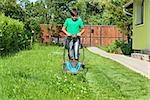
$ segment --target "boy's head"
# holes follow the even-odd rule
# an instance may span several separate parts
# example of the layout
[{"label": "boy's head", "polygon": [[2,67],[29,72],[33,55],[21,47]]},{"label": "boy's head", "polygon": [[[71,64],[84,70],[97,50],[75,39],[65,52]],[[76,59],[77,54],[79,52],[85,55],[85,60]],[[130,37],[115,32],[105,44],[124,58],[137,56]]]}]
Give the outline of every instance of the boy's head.
[{"label": "boy's head", "polygon": [[73,10],[69,13],[71,13],[71,17],[74,21],[78,19],[78,13],[77,9],[73,8],[75,9],[71,9]]}]

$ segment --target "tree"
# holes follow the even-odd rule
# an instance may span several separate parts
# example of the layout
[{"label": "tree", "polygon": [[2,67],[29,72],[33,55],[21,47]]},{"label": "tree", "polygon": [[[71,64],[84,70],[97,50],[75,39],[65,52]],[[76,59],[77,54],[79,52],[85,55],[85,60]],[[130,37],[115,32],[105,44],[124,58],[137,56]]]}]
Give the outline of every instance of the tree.
[{"label": "tree", "polygon": [[8,16],[14,19],[19,19],[20,21],[24,21],[25,19],[25,11],[17,4],[15,0],[10,0],[12,1],[8,0],[1,0],[0,7],[0,12],[4,13],[6,17],[7,16]]},{"label": "tree", "polygon": [[[131,0],[107,0],[104,2],[100,1],[104,4],[102,5],[105,5],[105,9],[107,10],[109,15],[113,17],[110,17],[114,19],[112,20],[114,20],[116,25],[120,28],[121,28],[121,31],[127,34],[130,32],[128,31],[132,31],[132,17],[127,15],[123,12],[123,5],[124,5]],[[131,12],[133,9],[130,9]]]}]

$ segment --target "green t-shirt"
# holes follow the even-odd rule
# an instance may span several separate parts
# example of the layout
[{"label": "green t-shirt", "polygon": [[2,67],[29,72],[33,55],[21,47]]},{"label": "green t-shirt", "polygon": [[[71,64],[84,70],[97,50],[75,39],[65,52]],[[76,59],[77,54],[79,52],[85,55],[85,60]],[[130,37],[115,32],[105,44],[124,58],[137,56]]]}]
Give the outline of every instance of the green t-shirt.
[{"label": "green t-shirt", "polygon": [[79,18],[75,21],[72,20],[72,18],[67,18],[64,24],[64,25],[67,29],[68,30],[66,31],[72,35],[77,35],[77,33],[79,33],[81,28],[84,28],[83,22],[82,22],[81,18]]}]

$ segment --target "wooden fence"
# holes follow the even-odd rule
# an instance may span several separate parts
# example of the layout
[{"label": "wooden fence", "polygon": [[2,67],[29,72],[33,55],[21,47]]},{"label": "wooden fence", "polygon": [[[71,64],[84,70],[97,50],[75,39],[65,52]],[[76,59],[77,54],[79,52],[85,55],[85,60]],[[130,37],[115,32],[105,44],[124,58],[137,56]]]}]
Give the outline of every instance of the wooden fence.
[{"label": "wooden fence", "polygon": [[[122,34],[116,26],[111,26],[95,25],[85,25],[85,31],[83,35],[82,34],[81,42],[83,38],[84,40],[84,44],[87,46],[107,46],[111,45],[112,42],[116,40],[127,40],[127,36]],[[65,34],[62,32],[58,33],[60,34],[60,38],[65,38]],[[45,34],[47,33],[46,29],[45,32],[43,32],[43,36],[41,37],[47,36],[49,35],[44,35]],[[63,43],[61,42],[64,42],[59,40],[65,40],[63,39],[59,39],[58,43],[59,42]],[[47,28],[43,28],[45,29]],[[47,37],[46,39],[48,39]]]},{"label": "wooden fence", "polygon": [[84,44],[87,46],[107,46],[111,45],[112,42],[116,40],[126,40],[126,36],[122,34],[116,26],[106,26],[92,25],[93,26],[86,25],[85,28],[85,33],[83,34],[84,40]]},{"label": "wooden fence", "polygon": [[48,25],[44,24],[42,24],[40,25],[41,29],[41,34],[42,32],[41,37],[41,39],[43,43],[49,43],[51,40],[51,32],[48,31]]}]

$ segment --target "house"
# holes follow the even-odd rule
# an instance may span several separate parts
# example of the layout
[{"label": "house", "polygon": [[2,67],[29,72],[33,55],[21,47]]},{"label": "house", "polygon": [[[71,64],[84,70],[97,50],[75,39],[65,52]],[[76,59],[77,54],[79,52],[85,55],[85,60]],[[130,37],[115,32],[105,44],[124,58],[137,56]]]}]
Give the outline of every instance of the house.
[{"label": "house", "polygon": [[125,13],[127,13],[129,15],[133,16],[133,37],[132,36],[133,40],[133,48],[134,50],[138,50],[150,52],[150,0],[131,0],[131,1],[123,6],[127,9],[131,7],[133,7],[133,15],[130,12],[129,14],[126,10]]},{"label": "house", "polygon": [[[124,12],[129,15],[133,17],[133,37],[132,35],[133,42],[132,44],[134,51],[140,51],[140,53],[145,53],[149,55],[150,55],[150,0],[131,0],[130,2],[124,5]],[[129,7],[133,7],[133,14],[130,13],[125,10],[126,9],[131,8]]]}]

